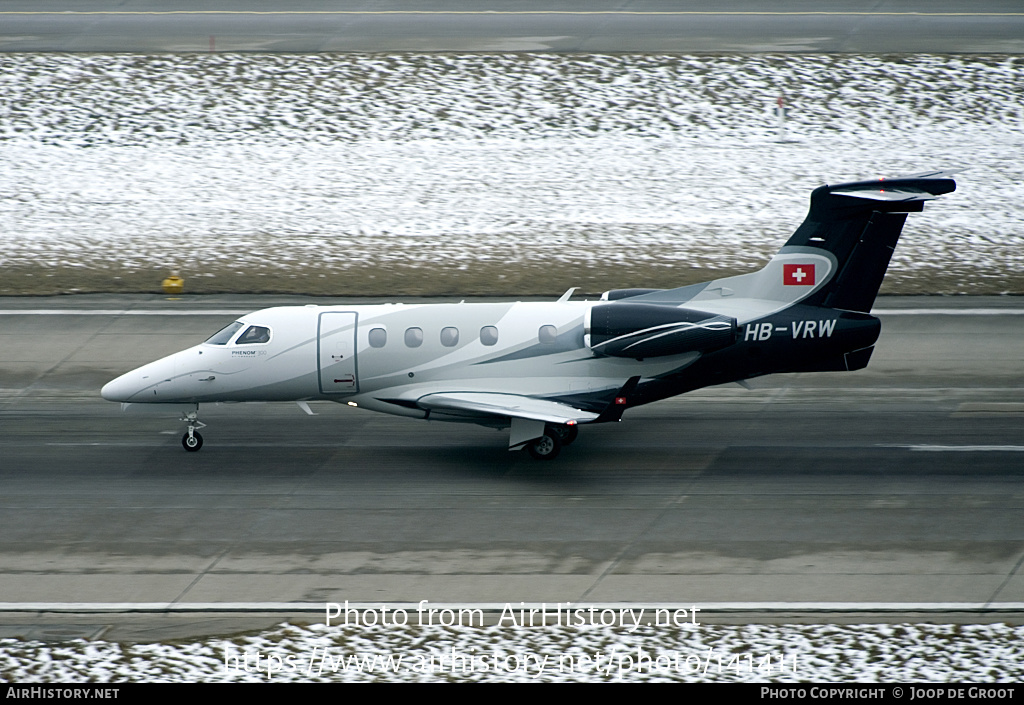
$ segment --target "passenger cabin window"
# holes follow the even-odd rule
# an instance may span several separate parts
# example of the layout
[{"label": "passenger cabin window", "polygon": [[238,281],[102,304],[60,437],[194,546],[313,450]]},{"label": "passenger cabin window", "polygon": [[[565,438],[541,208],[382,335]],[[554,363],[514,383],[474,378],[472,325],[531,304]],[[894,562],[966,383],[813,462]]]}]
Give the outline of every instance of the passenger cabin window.
[{"label": "passenger cabin window", "polygon": [[206,344],[217,345],[225,345],[239,329],[243,327],[243,323],[236,321],[223,328],[205,341]]},{"label": "passenger cabin window", "polygon": [[488,346],[496,345],[498,341],[498,329],[494,326],[486,326],[481,328],[480,333],[480,340],[483,345]]},{"label": "passenger cabin window", "polygon": [[368,335],[369,343],[372,348],[381,348],[385,347],[387,340],[387,333],[385,329],[380,327],[371,329]]},{"label": "passenger cabin window", "polygon": [[421,328],[415,327],[410,327],[405,332],[405,343],[407,347],[414,348],[421,346],[423,342],[423,332]]},{"label": "passenger cabin window", "polygon": [[446,327],[441,330],[440,337],[441,344],[446,347],[453,347],[457,345],[459,340],[459,332],[457,328],[453,327]]},{"label": "passenger cabin window", "polygon": [[236,341],[236,345],[267,343],[270,339],[270,328],[259,326],[250,326]]},{"label": "passenger cabin window", "polygon": [[551,325],[544,325],[539,328],[538,334],[539,342],[543,344],[552,344],[556,342],[557,334],[557,330],[555,326]]}]

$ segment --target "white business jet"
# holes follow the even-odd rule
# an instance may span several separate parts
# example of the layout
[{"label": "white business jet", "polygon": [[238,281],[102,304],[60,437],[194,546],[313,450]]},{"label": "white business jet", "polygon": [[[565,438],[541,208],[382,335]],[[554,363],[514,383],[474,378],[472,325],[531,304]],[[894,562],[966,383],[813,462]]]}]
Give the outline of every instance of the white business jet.
[{"label": "white business jet", "polygon": [[551,459],[576,439],[580,425],[619,421],[627,409],[699,388],[783,372],[850,371],[866,367],[880,331],[880,321],[869,313],[908,213],[922,210],[923,202],[956,190],[948,173],[934,172],[890,179],[822,186],[812,191],[809,215],[791,238],[761,271],[672,290],[632,289],[606,291],[599,301],[571,301],[572,290],[550,303],[399,304],[276,307],[245,315],[198,345],[126,373],[102,387],[102,398],[126,404],[188,404],[183,447],[190,452],[201,449],[199,405],[212,402],[293,401],[309,412],[308,401],[329,400],[389,414],[510,429],[509,449],[527,449],[537,459]]}]

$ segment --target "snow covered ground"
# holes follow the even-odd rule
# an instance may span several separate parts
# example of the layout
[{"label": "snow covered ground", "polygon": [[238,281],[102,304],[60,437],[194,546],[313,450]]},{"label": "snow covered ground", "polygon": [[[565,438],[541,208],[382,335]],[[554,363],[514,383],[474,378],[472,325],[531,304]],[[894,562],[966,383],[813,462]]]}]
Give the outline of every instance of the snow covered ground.
[{"label": "snow covered ground", "polygon": [[604,627],[512,629],[508,627],[383,627],[339,628],[321,624],[305,627],[284,625],[258,635],[170,644],[123,644],[79,641],[65,644],[0,640],[0,680],[15,682],[146,682],[369,681],[440,682],[463,681],[603,682],[675,681],[702,682],[1019,683],[1024,673],[1024,628],[1001,625],[762,625],[701,627],[628,633],[628,629]]},{"label": "snow covered ground", "polygon": [[[573,284],[592,292],[625,285],[677,285],[759,267],[804,218],[809,191],[821,183],[962,166],[958,191],[910,218],[885,286],[892,293],[1024,293],[1024,57],[955,56],[347,55],[4,55],[0,58],[0,293],[137,289],[157,283],[172,268],[183,273],[189,291],[268,290],[320,293],[558,293]],[[780,94],[788,104],[787,141],[779,143],[773,111]]]}]

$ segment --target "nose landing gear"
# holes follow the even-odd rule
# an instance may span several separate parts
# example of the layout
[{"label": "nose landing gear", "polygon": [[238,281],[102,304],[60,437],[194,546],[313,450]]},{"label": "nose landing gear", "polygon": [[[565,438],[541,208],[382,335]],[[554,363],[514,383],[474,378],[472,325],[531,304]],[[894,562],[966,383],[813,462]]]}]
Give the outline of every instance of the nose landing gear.
[{"label": "nose landing gear", "polygon": [[198,429],[205,427],[207,425],[198,420],[198,404],[195,411],[189,412],[183,414],[181,420],[188,424],[187,432],[183,436],[181,440],[182,445],[186,451],[193,452],[200,450],[203,444],[203,437],[198,433]]},{"label": "nose landing gear", "polygon": [[193,452],[200,450],[203,443],[203,439],[201,435],[190,426],[190,430],[183,435],[182,440],[182,445],[186,451]]}]

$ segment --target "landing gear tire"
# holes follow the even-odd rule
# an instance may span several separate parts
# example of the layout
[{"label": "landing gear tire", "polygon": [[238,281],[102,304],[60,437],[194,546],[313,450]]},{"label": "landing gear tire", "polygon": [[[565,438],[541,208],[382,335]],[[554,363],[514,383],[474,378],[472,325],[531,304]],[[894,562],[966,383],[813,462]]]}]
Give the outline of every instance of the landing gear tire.
[{"label": "landing gear tire", "polygon": [[182,445],[187,452],[195,452],[201,449],[203,442],[202,436],[198,433],[198,429],[205,427],[207,425],[198,420],[199,406],[196,403],[194,411],[187,412],[182,414],[181,420],[187,424],[187,430],[182,439]]},{"label": "landing gear tire", "polygon": [[573,443],[578,436],[579,430],[577,425],[547,425],[545,431],[549,435],[557,435],[563,446],[567,446]]},{"label": "landing gear tire", "polygon": [[197,432],[193,431],[190,435],[188,432],[184,434],[181,441],[183,446],[186,451],[193,452],[199,451],[203,444],[203,437]]},{"label": "landing gear tire", "polygon": [[563,443],[558,435],[547,430],[544,435],[530,442],[527,446],[528,451],[533,458],[540,460],[551,460],[558,456],[561,450]]}]

